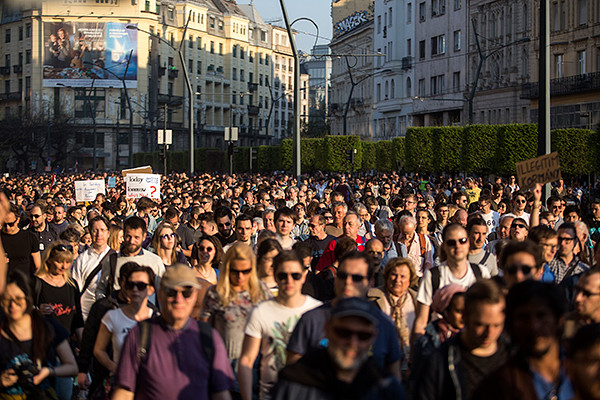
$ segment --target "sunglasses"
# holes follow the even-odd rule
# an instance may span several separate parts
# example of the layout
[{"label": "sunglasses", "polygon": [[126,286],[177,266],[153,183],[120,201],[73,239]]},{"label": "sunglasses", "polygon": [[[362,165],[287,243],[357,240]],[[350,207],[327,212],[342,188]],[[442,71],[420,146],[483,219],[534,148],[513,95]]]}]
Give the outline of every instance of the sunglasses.
[{"label": "sunglasses", "polygon": [[176,298],[179,293],[181,293],[184,298],[190,298],[194,291],[194,288],[190,287],[186,287],[182,290],[179,290],[170,288],[165,291],[167,297],[170,298]]},{"label": "sunglasses", "polygon": [[12,222],[5,222],[5,225],[11,227],[15,226],[15,225],[17,222],[17,220],[16,220]]},{"label": "sunglasses", "polygon": [[31,217],[35,219],[42,217],[42,216],[41,214],[37,215],[35,214],[31,214]]},{"label": "sunglasses", "polygon": [[444,242],[447,246],[451,247],[455,247],[459,244],[463,245],[467,243],[468,242],[468,238],[461,238],[456,240],[454,239],[449,239]]},{"label": "sunglasses", "polygon": [[229,222],[225,223],[220,223],[219,222],[218,227],[227,227],[231,226],[231,223]]},{"label": "sunglasses", "polygon": [[345,340],[349,340],[353,337],[356,337],[360,341],[364,342],[369,340],[373,338],[374,334],[373,332],[359,331],[338,327],[333,327],[332,330],[336,336],[340,338]]},{"label": "sunglasses", "polygon": [[252,269],[250,268],[251,269],[240,270],[230,269],[230,274],[233,275],[239,276],[240,275],[247,275],[251,273]]},{"label": "sunglasses", "polygon": [[73,250],[73,246],[69,244],[70,245],[66,245],[60,244],[55,247],[54,246],[54,250],[59,251],[67,251],[72,252]]},{"label": "sunglasses", "polygon": [[526,265],[507,265],[504,269],[505,272],[510,275],[516,275],[517,272],[520,271],[525,275],[529,275],[534,268],[534,267]]},{"label": "sunglasses", "polygon": [[511,228],[514,228],[527,229],[527,226],[523,224],[513,224],[512,223]]},{"label": "sunglasses", "polygon": [[164,234],[160,236],[163,239],[167,240],[171,238],[174,238],[176,234],[174,232],[169,234]]},{"label": "sunglasses", "polygon": [[520,199],[522,200],[515,200],[516,203],[524,204],[527,203],[527,200]]},{"label": "sunglasses", "polygon": [[574,291],[575,289],[575,293],[577,293],[581,294],[585,297],[588,298],[594,296],[599,296],[600,294],[600,293],[597,293],[591,292],[585,289],[580,286],[575,286]]},{"label": "sunglasses", "polygon": [[148,283],[142,282],[136,281],[138,282],[131,281],[127,281],[125,284],[125,289],[128,290],[133,290],[134,287],[138,289],[138,291],[142,291],[146,290],[149,285]]},{"label": "sunglasses", "polygon": [[336,276],[339,280],[346,281],[350,276],[354,283],[359,283],[366,279],[366,276],[358,274],[350,274],[343,271],[338,271],[337,275]]},{"label": "sunglasses", "polygon": [[559,235],[558,240],[559,244],[560,243],[564,242],[569,243],[573,241],[575,239],[571,237],[560,237]]},{"label": "sunglasses", "polygon": [[276,278],[278,281],[289,280],[290,275],[292,279],[296,281],[299,281],[302,277],[302,273],[287,273],[281,272],[276,274]]},{"label": "sunglasses", "polygon": [[215,250],[213,249],[215,248],[211,247],[198,246],[198,250],[202,252],[204,252],[205,251],[210,253],[211,252]]}]

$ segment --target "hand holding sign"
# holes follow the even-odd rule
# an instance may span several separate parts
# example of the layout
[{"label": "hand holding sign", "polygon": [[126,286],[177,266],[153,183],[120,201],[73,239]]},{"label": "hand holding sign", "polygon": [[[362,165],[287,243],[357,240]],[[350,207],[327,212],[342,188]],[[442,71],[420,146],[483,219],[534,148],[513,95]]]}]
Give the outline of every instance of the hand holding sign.
[{"label": "hand holding sign", "polygon": [[131,199],[137,199],[143,197],[148,197],[152,199],[160,200],[160,175],[154,174],[128,174],[125,179],[126,183],[126,198]]}]

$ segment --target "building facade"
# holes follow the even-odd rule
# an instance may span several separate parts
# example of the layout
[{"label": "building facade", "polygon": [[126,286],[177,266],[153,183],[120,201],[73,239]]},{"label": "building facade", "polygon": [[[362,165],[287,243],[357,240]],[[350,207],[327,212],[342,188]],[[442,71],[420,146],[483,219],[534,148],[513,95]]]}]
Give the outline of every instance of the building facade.
[{"label": "building facade", "polygon": [[[551,128],[577,128],[596,129],[600,120],[600,4],[596,1],[576,0],[570,1],[558,0],[550,2],[550,19],[551,41],[550,55],[551,103]],[[531,44],[530,82],[523,85],[523,98],[531,102],[531,121],[538,121],[538,83],[539,75],[537,66],[539,58],[539,46],[537,41]],[[530,17],[534,33],[539,31],[539,13],[535,12]],[[539,1],[534,0],[532,10],[539,10]]]},{"label": "building facade", "polygon": [[385,56],[375,58],[373,105],[373,140],[388,140],[397,136],[404,136],[407,128],[412,125],[412,110],[413,100],[412,96],[414,73],[413,62],[415,29],[412,8],[412,1],[402,0],[375,0],[374,49]]},{"label": "building facade", "polygon": [[[187,69],[193,93],[195,147],[223,147],[223,128],[230,126],[240,127],[240,145],[274,144],[290,133],[284,129],[293,115],[293,100],[286,96],[293,88],[293,64],[285,30],[264,23],[252,5],[242,6],[228,0],[196,0],[182,1],[164,0],[84,2],[69,0],[6,2],[1,6],[0,27],[1,42],[0,53],[0,109],[0,119],[26,116],[48,121],[48,133],[40,132],[39,137],[66,143],[67,154],[59,156],[47,149],[43,157],[66,168],[77,162],[80,168],[91,168],[95,152],[97,169],[120,169],[130,164],[131,154],[157,150],[156,130],[164,128],[173,130],[173,150],[189,150],[189,92],[183,68]],[[58,116],[74,131],[69,138],[51,134]],[[273,98],[285,97],[285,114],[275,109]],[[23,155],[13,166],[27,162],[27,155]],[[273,90],[276,81],[286,89]],[[286,71],[276,70],[276,64],[285,65]],[[177,50],[181,44],[184,66]]]},{"label": "building facade", "polygon": [[309,119],[313,122],[324,120],[327,117],[329,108],[329,97],[332,63],[330,55],[330,50],[328,45],[315,45],[312,50],[312,54],[305,57],[302,63],[303,71],[309,76],[308,89],[308,113]]}]

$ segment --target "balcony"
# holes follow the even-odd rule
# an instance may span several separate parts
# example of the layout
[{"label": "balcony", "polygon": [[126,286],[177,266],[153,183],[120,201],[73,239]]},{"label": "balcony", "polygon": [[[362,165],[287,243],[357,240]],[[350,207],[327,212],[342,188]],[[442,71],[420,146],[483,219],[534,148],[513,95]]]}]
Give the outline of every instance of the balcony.
[{"label": "balcony", "polygon": [[[551,96],[556,96],[567,95],[592,91],[600,89],[600,72],[578,75],[551,80],[550,84],[551,90]],[[522,87],[521,99],[537,99],[539,96],[539,83],[525,83]]]},{"label": "balcony", "polygon": [[258,115],[259,113],[259,107],[257,106],[248,105],[247,107],[248,109],[248,114],[251,115]]},{"label": "balcony", "polygon": [[13,65],[13,72],[18,73],[22,73],[23,71],[23,65],[19,64],[20,65]]},{"label": "balcony", "polygon": [[248,92],[253,92],[257,90],[258,90],[258,84],[256,83],[248,82]]},{"label": "balcony", "polygon": [[178,77],[178,75],[179,71],[173,67],[169,67],[168,77],[171,79],[174,79]]},{"label": "balcony", "polygon": [[409,70],[412,68],[413,58],[412,56],[407,56],[402,58],[402,69],[405,70]]},{"label": "balcony", "polygon": [[183,104],[184,99],[182,96],[178,96],[166,94],[159,94],[158,97],[158,103],[162,105],[166,104],[172,106],[177,106]]},{"label": "balcony", "polygon": [[10,68],[10,66],[6,66],[4,67],[0,67],[0,74],[3,75],[9,75],[11,73]]},{"label": "balcony", "polygon": [[10,93],[0,94],[0,102],[19,101],[21,101],[22,97],[22,93],[20,92],[12,92]]},{"label": "balcony", "polygon": [[158,71],[158,75],[160,76],[164,76],[166,73],[167,68],[165,67],[159,67]]}]

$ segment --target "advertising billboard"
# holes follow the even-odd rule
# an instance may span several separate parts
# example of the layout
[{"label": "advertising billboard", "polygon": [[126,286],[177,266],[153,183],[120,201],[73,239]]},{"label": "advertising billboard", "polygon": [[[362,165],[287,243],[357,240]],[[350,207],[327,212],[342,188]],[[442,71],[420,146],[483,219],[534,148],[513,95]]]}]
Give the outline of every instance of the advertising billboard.
[{"label": "advertising billboard", "polygon": [[44,43],[43,82],[44,87],[55,87],[59,86],[76,87],[122,87],[124,79],[128,88],[137,88],[138,65],[137,58],[137,37],[138,33],[136,29],[127,29],[128,24],[115,22],[61,22],[59,23],[44,23]]}]

